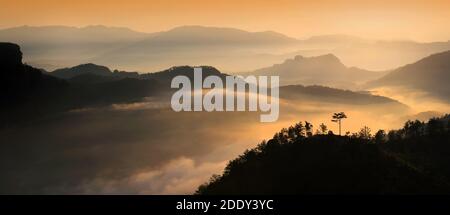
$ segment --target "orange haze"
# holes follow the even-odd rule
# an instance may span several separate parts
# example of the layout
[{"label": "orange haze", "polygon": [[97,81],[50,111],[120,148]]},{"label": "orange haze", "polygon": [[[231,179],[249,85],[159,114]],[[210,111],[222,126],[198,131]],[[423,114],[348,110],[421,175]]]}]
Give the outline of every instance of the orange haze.
[{"label": "orange haze", "polygon": [[176,26],[187,25],[199,25],[229,27],[234,27],[252,31],[274,30],[295,37],[304,37],[321,34],[350,34],[369,38],[392,39],[409,39],[423,41],[448,40],[450,33],[448,26],[450,22],[450,1],[446,0],[375,0],[371,1],[361,0],[345,0],[341,1],[323,0],[263,0],[125,0],[37,0],[33,1],[25,0],[0,0],[0,28],[4,28],[22,25],[58,25],[81,26],[97,24],[128,27],[140,31],[150,32],[166,30]]}]

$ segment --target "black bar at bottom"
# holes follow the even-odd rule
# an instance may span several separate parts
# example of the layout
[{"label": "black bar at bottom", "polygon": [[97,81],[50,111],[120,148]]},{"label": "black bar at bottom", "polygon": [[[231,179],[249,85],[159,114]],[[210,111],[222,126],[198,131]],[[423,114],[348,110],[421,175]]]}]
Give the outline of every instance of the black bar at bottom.
[{"label": "black bar at bottom", "polygon": [[388,195],[370,196],[315,195],[309,196],[184,196],[180,195],[172,196],[128,196],[124,195],[108,196],[72,196],[0,196],[0,210],[19,212],[24,210],[38,212],[54,212],[58,213],[69,212],[73,213],[100,212],[110,211],[127,213],[140,211],[146,214],[256,214],[300,214],[304,212],[326,212],[330,213],[341,212],[367,213],[401,212],[416,212],[420,211],[429,212],[440,210],[450,211],[450,196],[392,196]]}]

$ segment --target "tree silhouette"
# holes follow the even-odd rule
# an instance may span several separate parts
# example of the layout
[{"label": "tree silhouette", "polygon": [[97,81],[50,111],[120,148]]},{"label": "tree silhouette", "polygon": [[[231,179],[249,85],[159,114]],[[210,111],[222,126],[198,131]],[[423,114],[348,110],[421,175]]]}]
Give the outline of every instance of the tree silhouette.
[{"label": "tree silhouette", "polygon": [[305,121],[305,125],[306,135],[307,137],[311,137],[313,133],[312,134],[313,125],[307,121]]},{"label": "tree silhouette", "polygon": [[339,125],[339,134],[341,137],[341,123],[342,119],[343,119],[347,118],[346,114],[343,112],[339,112],[341,113],[334,113],[332,117],[332,120],[330,121],[338,123]]},{"label": "tree silhouette", "polygon": [[368,140],[372,138],[371,131],[371,129],[369,127],[365,126],[358,132],[358,137],[365,140]]},{"label": "tree silhouette", "polygon": [[294,125],[295,133],[296,133],[298,137],[304,137],[305,135],[305,130],[303,126],[302,122],[299,122]]},{"label": "tree silhouette", "polygon": [[386,141],[386,136],[387,136],[385,131],[383,130],[379,130],[375,135],[374,137],[375,141],[375,143],[380,144],[385,143]]},{"label": "tree silhouette", "polygon": [[327,126],[323,123],[322,122],[319,126],[318,132],[316,133],[320,134],[324,134],[323,135],[327,134],[328,130]]}]

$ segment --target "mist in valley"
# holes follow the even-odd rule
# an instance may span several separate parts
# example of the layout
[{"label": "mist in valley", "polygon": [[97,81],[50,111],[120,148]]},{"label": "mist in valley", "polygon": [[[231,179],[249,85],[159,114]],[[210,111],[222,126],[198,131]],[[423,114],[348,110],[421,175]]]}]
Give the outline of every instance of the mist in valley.
[{"label": "mist in valley", "polygon": [[229,160],[254,147],[262,141],[272,138],[274,133],[299,121],[307,121],[313,123],[315,131],[320,123],[326,124],[334,133],[338,133],[336,124],[330,121],[332,113],[344,110],[349,117],[343,123],[343,132],[357,132],[362,126],[369,126],[373,132],[379,129],[394,129],[402,126],[403,118],[414,113],[405,105],[395,102],[368,104],[351,104],[355,101],[346,101],[350,104],[340,104],[333,101],[311,101],[312,99],[296,100],[284,99],[281,94],[279,120],[274,123],[260,123],[258,112],[173,112],[166,101],[155,98],[147,98],[140,102],[113,104],[109,106],[77,109],[66,112],[25,125],[16,128],[3,130],[0,135],[1,149],[1,168],[4,176],[1,180],[1,192],[6,193],[34,193],[93,194],[97,193],[110,194],[192,194],[198,186],[209,179],[212,174],[220,174]]}]

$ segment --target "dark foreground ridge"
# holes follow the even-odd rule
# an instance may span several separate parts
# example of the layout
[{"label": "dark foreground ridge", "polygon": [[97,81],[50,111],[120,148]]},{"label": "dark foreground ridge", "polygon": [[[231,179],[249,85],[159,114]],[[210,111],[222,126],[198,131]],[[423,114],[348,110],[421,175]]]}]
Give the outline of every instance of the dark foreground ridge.
[{"label": "dark foreground ridge", "polygon": [[198,188],[196,194],[348,194],[450,194],[450,114],[444,117],[432,119],[427,123],[416,121],[408,121],[402,129],[395,131],[391,131],[387,134],[380,130],[373,137],[366,126],[358,133],[341,136],[326,132],[326,128],[312,136],[311,126],[304,127],[301,122],[287,129],[283,129],[267,142],[263,142],[253,149],[249,150],[234,160],[230,161],[221,176],[214,176],[206,183]]}]

